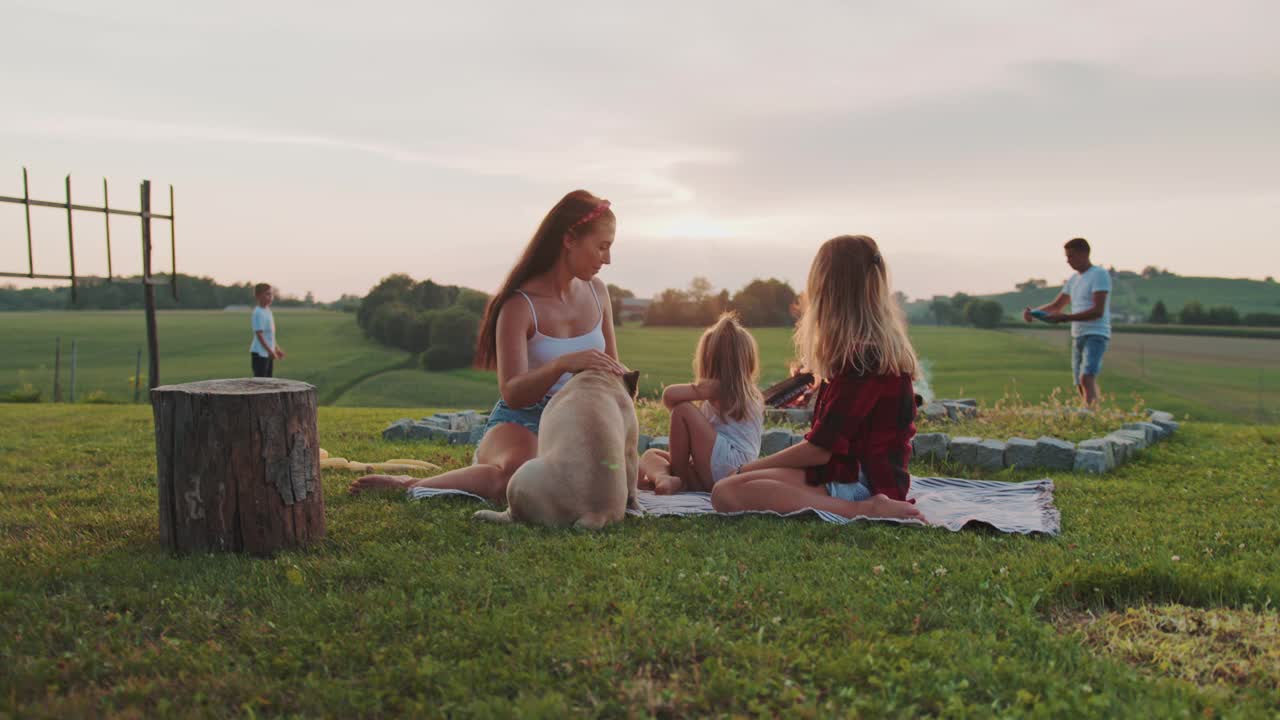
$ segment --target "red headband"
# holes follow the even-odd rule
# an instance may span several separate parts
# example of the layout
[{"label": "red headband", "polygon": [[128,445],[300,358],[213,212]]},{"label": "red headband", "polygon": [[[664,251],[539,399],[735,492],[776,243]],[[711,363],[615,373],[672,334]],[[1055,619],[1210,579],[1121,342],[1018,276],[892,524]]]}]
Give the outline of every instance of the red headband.
[{"label": "red headband", "polygon": [[589,222],[601,215],[606,210],[610,207],[611,203],[607,200],[603,200],[582,217],[573,223],[569,229],[572,230],[578,226]]}]

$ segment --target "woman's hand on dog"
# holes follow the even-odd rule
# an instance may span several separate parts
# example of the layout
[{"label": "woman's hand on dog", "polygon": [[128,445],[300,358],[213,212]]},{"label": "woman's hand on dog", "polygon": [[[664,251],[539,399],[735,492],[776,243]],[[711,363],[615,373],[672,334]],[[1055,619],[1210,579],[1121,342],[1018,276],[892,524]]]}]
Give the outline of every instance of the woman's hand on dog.
[{"label": "woman's hand on dog", "polygon": [[564,355],[557,359],[561,372],[575,373],[590,370],[596,370],[613,373],[620,376],[628,372],[627,368],[606,353],[592,349]]}]

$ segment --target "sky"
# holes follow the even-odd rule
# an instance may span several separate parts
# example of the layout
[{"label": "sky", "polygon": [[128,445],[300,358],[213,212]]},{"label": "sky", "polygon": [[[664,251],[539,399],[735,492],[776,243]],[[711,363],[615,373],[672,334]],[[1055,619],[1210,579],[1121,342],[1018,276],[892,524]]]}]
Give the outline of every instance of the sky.
[{"label": "sky", "polygon": [[[361,294],[392,272],[493,291],[548,210],[564,193],[579,187],[611,200],[619,222],[612,263],[601,277],[645,297],[700,276],[733,291],[755,277],[779,277],[801,288],[815,249],[833,235],[863,232],[879,240],[898,289],[912,297],[1005,291],[1029,277],[1065,278],[1061,244],[1075,235],[1090,239],[1097,263],[1135,270],[1153,264],[1181,274],[1260,278],[1280,274],[1280,6],[1275,0],[1054,2],[1029,0],[571,3],[485,2],[79,2],[0,0],[0,195],[21,196],[23,166],[30,172],[32,197],[59,201],[70,173],[75,203],[98,203],[108,177],[111,206],[137,207],[140,179],[153,180],[155,210],[168,208],[168,185],[175,186],[179,271],[229,282],[271,282],[286,294]],[[33,213],[36,272],[67,272],[66,214],[38,208]],[[27,271],[22,207],[0,203],[0,271]],[[106,274],[102,216],[75,217],[78,273]],[[115,272],[140,270],[137,220],[114,218],[111,227]],[[157,267],[169,266],[167,242],[154,254]]]}]

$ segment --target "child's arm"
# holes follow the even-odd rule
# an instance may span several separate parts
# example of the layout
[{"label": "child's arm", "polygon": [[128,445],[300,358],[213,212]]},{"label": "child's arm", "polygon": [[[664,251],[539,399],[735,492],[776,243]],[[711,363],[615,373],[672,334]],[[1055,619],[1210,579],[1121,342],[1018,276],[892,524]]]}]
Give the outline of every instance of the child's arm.
[{"label": "child's arm", "polygon": [[806,441],[801,442],[776,453],[758,459],[745,464],[738,469],[737,473],[774,468],[803,468],[823,465],[829,461],[832,455],[831,451]]},{"label": "child's arm", "polygon": [[670,409],[682,403],[700,400],[709,400],[714,398],[718,392],[719,384],[717,380],[704,380],[697,383],[678,384],[667,386],[664,390],[662,398],[664,406]]}]

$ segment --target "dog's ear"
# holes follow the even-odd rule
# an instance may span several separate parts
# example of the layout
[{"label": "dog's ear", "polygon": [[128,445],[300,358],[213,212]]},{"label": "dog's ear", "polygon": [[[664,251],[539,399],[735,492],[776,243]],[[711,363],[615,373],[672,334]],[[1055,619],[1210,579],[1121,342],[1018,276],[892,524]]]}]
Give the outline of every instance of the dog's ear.
[{"label": "dog's ear", "polygon": [[638,397],[638,387],[640,372],[637,370],[633,370],[623,375],[623,380],[629,395],[635,401]]}]

